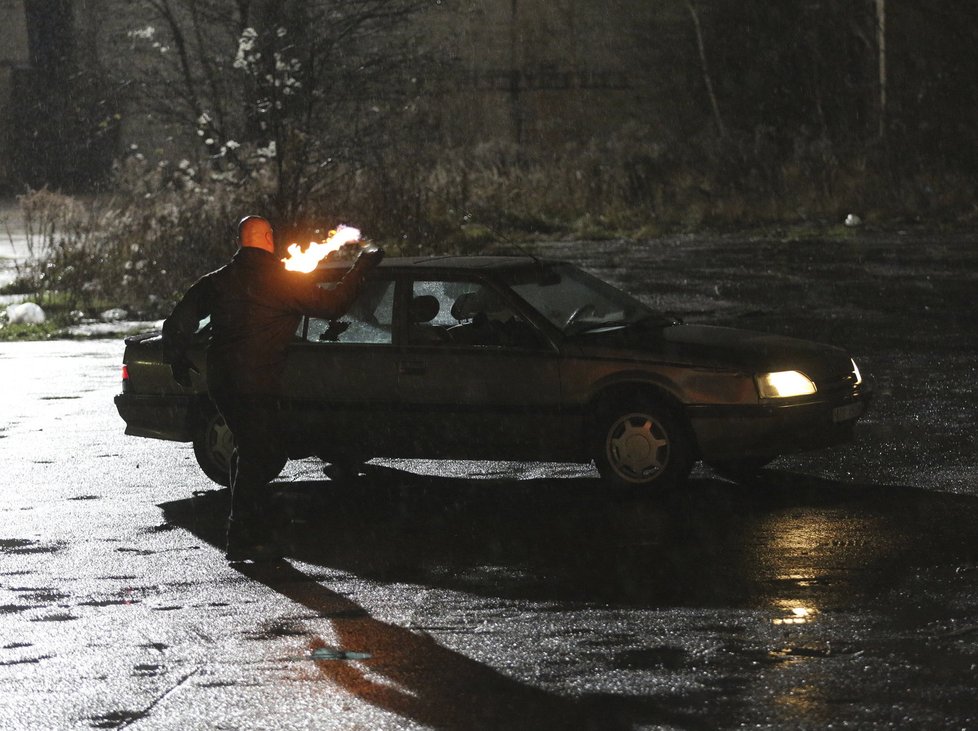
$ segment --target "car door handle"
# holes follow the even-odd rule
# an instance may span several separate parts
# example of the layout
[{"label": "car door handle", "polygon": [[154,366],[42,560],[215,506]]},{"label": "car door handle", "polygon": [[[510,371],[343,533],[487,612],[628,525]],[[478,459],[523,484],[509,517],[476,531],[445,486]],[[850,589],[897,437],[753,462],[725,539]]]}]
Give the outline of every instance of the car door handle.
[{"label": "car door handle", "polygon": [[401,361],[399,364],[399,374],[404,375],[423,375],[426,371],[426,364],[422,361],[415,361]]}]

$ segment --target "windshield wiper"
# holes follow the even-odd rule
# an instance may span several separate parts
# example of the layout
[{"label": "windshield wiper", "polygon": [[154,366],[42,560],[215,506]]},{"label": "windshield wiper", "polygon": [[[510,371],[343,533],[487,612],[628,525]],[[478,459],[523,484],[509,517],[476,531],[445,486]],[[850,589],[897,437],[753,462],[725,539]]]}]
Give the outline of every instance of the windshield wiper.
[{"label": "windshield wiper", "polygon": [[638,326],[642,327],[661,328],[670,327],[681,323],[681,319],[659,313],[644,313],[638,317],[626,318],[589,323],[582,322],[578,327],[573,328],[573,334],[589,333],[607,329]]}]

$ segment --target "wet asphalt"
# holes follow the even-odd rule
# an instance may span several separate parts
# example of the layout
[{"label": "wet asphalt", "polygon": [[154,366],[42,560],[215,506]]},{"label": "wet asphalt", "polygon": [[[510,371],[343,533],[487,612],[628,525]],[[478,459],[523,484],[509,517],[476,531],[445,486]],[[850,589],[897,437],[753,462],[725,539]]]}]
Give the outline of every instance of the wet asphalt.
[{"label": "wet asphalt", "polygon": [[640,244],[612,241],[538,246],[541,252],[570,258],[689,322],[710,322],[794,335],[846,346],[877,380],[877,398],[851,445],[778,460],[753,481],[739,486],[697,467],[686,489],[638,501],[608,493],[588,466],[523,463],[376,461],[355,482],[330,480],[315,461],[291,462],[275,485],[275,511],[291,521],[293,545],[285,562],[228,566],[221,550],[228,495],[198,473],[190,446],[126,437],[111,400],[119,388],[120,341],[0,343],[0,451],[4,476],[0,510],[0,728],[635,729],[793,728],[978,728],[978,479],[974,299],[978,277],[978,250],[971,237],[854,233],[840,238],[753,241],[746,237],[676,237]]}]

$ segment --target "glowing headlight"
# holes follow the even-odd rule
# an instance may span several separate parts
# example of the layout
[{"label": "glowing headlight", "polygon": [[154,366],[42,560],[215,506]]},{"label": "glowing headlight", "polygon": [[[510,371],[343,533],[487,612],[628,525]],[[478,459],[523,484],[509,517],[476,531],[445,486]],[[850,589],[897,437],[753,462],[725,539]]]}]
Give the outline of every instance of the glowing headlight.
[{"label": "glowing headlight", "polygon": [[853,373],[855,377],[855,381],[854,385],[858,386],[862,383],[862,379],[860,371],[857,365],[853,359],[851,359],[853,369]]},{"label": "glowing headlight", "polygon": [[784,371],[760,374],[756,379],[760,398],[786,398],[813,394],[817,391],[814,382],[802,373],[798,371]]}]

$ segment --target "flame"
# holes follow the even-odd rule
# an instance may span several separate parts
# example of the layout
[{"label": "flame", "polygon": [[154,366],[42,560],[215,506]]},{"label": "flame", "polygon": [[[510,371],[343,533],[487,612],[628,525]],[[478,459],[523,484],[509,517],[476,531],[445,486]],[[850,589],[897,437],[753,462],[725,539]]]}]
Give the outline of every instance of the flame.
[{"label": "flame", "polygon": [[340,249],[343,245],[360,240],[361,234],[359,229],[343,225],[339,225],[336,230],[331,230],[325,240],[321,242],[310,242],[307,248],[303,251],[298,243],[290,244],[287,249],[289,256],[282,259],[287,270],[309,273],[315,270],[320,261],[331,253]]}]

